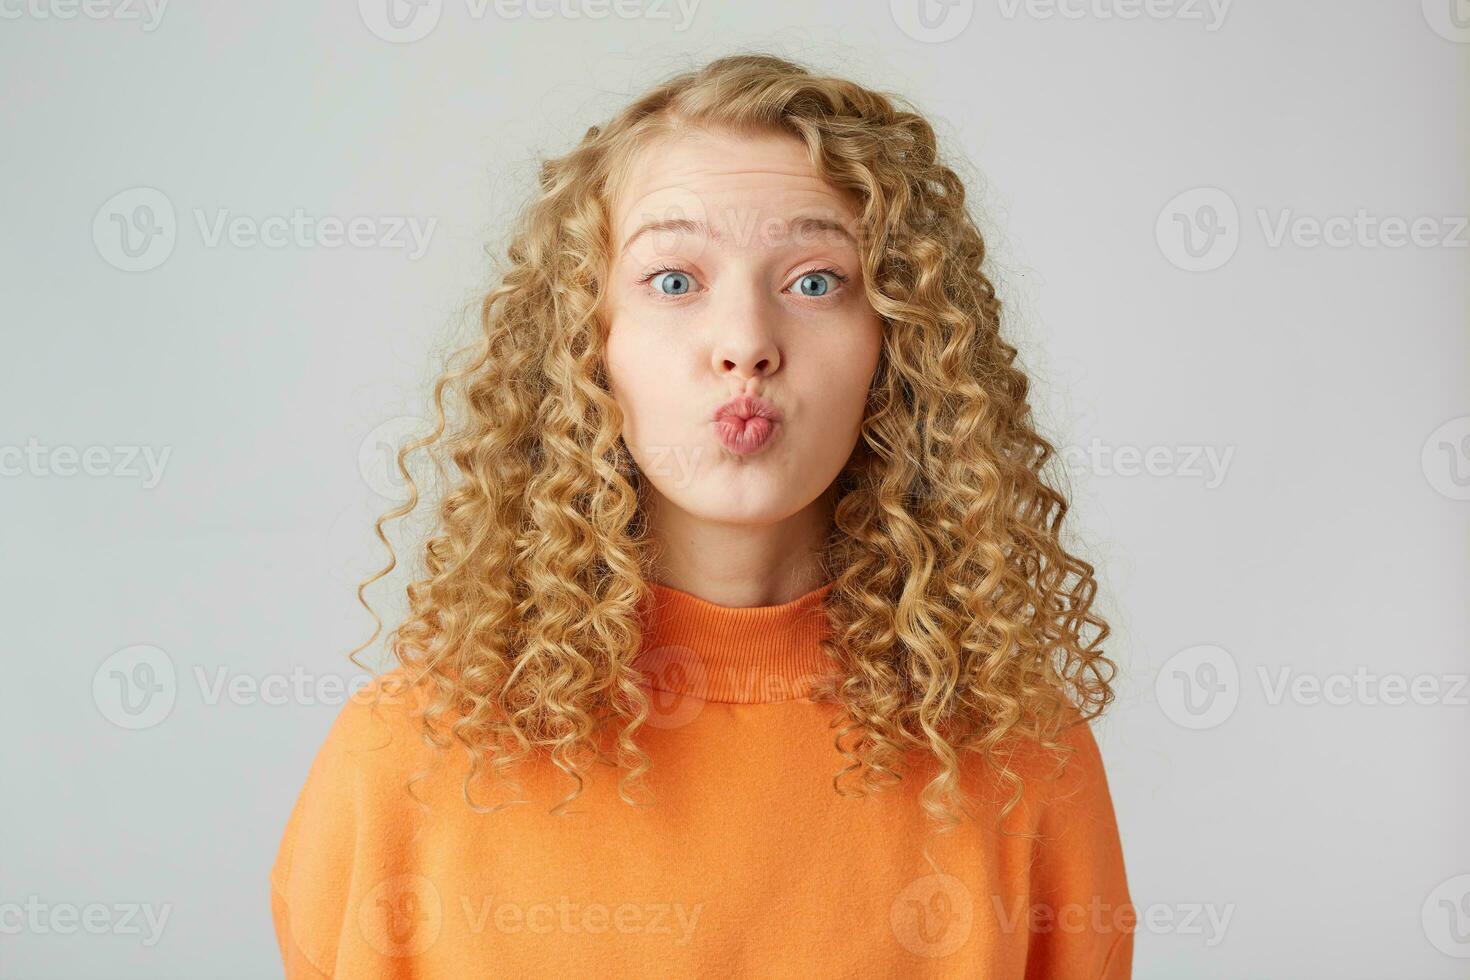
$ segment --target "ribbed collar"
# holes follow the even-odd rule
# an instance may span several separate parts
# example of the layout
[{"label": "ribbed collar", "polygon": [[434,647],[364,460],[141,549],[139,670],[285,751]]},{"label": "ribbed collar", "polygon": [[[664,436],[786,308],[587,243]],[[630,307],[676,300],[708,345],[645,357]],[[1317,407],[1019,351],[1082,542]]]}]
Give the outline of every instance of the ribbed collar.
[{"label": "ribbed collar", "polygon": [[652,600],[642,605],[643,640],[636,664],[654,690],[684,694],[706,701],[734,703],[770,703],[805,698],[819,678],[835,673],[835,665],[820,644],[831,632],[823,601],[835,583],[831,581],[793,600],[779,605],[727,608],[657,582],[651,582]]}]

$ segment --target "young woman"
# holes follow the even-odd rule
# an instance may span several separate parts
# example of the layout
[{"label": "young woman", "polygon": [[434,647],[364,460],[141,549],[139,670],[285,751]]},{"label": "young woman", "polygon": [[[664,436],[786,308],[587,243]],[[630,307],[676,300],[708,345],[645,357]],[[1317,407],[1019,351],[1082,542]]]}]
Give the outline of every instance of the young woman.
[{"label": "young woman", "polygon": [[1087,723],[1113,699],[1092,570],[1059,542],[1065,499],[1041,477],[1052,448],[1030,422],[1026,380],[999,328],[999,308],[959,178],[939,160],[931,125],[893,98],[773,57],[723,58],[650,91],[540,171],[540,194],[520,220],[498,285],[482,302],[483,338],[435,384],[436,433],[423,442],[453,465],[407,618],[390,636],[399,665],[343,710],[310,770],[271,873],[274,920],[288,977],[1038,977],[1085,980],[1129,976],[1134,918],[1103,764]]}]

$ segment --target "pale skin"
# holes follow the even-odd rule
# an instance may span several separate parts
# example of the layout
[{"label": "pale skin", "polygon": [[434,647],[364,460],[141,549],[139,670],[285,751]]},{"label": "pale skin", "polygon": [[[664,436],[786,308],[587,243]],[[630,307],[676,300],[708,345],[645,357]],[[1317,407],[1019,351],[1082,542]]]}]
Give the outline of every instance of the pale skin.
[{"label": "pale skin", "polygon": [[[800,139],[786,134],[747,135],[703,129],[692,135],[661,139],[643,149],[611,205],[614,248],[607,300],[607,367],[611,390],[624,414],[624,440],[644,477],[644,507],[660,554],[656,581],[726,607],[748,607],[789,602],[825,582],[818,556],[832,525],[832,486],[857,444],[869,387],[882,351],[882,320],[864,295],[854,200],[818,176]],[[750,456],[733,453],[720,441],[711,419],[716,408],[743,392],[768,399],[784,416],[766,445]]]}]

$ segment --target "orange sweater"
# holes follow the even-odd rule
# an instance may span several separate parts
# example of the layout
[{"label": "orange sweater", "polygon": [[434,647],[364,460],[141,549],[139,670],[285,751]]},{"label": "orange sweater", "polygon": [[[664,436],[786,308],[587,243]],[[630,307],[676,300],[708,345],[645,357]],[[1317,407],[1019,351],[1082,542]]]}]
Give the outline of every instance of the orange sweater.
[{"label": "orange sweater", "polygon": [[[654,766],[643,778],[655,805],[639,809],[619,800],[613,770],[599,766],[565,816],[546,813],[573,783],[549,762],[526,763],[517,773],[527,803],[480,815],[462,799],[463,750],[441,753],[422,741],[410,696],[386,700],[375,709],[355,698],[342,710],[314,762],[287,825],[270,878],[274,924],[289,980],[427,977],[958,977],[1114,980],[1130,977],[1134,921],[1114,814],[1100,756],[1087,725],[1071,727],[1066,739],[1079,750],[1058,779],[1037,759],[1006,828],[1039,832],[1041,840],[999,835],[993,821],[1004,791],[969,754],[962,785],[978,816],[949,834],[931,835],[917,796],[933,764],[862,800],[837,796],[831,779],[848,762],[833,746],[833,706],[802,699],[813,676],[832,669],[818,642],[828,629],[820,608],[831,582],[787,604],[755,608],[724,608],[658,583],[638,663],[649,677],[655,717],[635,735]],[[412,790],[432,811],[405,795],[403,783],[438,762]],[[926,834],[940,874],[922,859]],[[478,791],[477,804],[510,799]]]}]

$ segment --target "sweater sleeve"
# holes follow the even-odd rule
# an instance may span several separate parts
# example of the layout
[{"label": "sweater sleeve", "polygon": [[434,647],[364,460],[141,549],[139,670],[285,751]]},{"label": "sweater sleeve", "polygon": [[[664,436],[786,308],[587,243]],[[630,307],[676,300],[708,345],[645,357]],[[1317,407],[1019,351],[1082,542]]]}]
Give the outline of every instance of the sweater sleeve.
[{"label": "sweater sleeve", "polygon": [[365,823],[364,751],[383,741],[382,726],[377,724],[370,698],[382,679],[349,699],[341,710],[311,764],[305,783],[289,816],[269,878],[272,918],[287,980],[323,980],[334,976],[339,939],[348,923],[348,910],[359,839]]},{"label": "sweater sleeve", "polygon": [[1031,978],[1075,977],[1081,980],[1128,980],[1131,974],[1136,913],[1129,894],[1120,837],[1101,756],[1088,723],[1075,723],[1060,738],[1075,749],[1060,776],[1045,783],[1039,829],[1042,836],[1032,871],[1032,914],[1026,977]]}]

